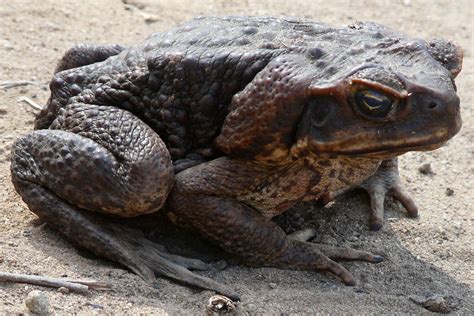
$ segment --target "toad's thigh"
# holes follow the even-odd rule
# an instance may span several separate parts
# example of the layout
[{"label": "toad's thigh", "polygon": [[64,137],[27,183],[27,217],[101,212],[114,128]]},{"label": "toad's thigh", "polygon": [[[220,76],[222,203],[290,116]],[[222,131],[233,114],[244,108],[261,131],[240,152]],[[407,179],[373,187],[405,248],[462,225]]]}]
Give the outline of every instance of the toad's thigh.
[{"label": "toad's thigh", "polygon": [[[25,181],[37,184],[50,191],[62,200],[84,209],[127,217],[141,215],[155,211],[162,207],[171,188],[174,177],[172,164],[166,147],[157,134],[144,123],[128,112],[110,107],[77,105],[67,108],[48,130],[37,130],[21,138],[15,143],[12,154],[12,180],[25,201],[27,193],[23,187]],[[34,213],[35,207],[30,202],[29,207]]]}]

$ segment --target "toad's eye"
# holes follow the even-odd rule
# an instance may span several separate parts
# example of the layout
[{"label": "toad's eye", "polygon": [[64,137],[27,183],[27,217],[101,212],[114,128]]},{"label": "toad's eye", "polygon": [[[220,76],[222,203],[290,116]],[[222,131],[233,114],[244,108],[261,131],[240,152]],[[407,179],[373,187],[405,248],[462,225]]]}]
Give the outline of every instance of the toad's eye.
[{"label": "toad's eye", "polygon": [[377,118],[383,118],[387,116],[387,115],[393,107],[395,103],[391,98],[384,94],[373,90],[360,90],[355,93],[355,104],[357,108],[361,113],[370,117]]}]

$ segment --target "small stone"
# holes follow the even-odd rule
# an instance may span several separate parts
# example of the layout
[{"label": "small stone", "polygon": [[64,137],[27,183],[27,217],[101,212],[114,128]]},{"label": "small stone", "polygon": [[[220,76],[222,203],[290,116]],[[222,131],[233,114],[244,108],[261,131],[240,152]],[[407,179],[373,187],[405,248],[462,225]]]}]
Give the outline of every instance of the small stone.
[{"label": "small stone", "polygon": [[33,313],[39,314],[42,315],[50,315],[51,313],[49,301],[47,294],[38,290],[34,290],[30,292],[29,292],[25,302],[26,307]]},{"label": "small stone", "polygon": [[445,194],[448,196],[452,196],[454,194],[454,190],[448,187],[449,188],[446,188]]},{"label": "small stone", "polygon": [[160,17],[157,15],[142,13],[145,23],[149,24],[154,23],[160,21]]},{"label": "small stone", "polygon": [[408,297],[414,302],[422,306],[426,309],[433,312],[442,313],[447,313],[451,312],[451,308],[442,295],[434,294],[426,298],[422,298],[418,296],[412,296]]},{"label": "small stone", "polygon": [[273,282],[271,282],[268,284],[269,288],[273,289],[277,288],[277,284]]},{"label": "small stone", "polygon": [[374,287],[372,284],[368,283],[364,283],[362,286],[363,292],[366,293],[371,293],[369,292],[373,291]]},{"label": "small stone", "polygon": [[92,303],[86,303],[86,305],[91,307],[94,308],[99,309],[103,309],[103,306],[98,304]]},{"label": "small stone", "polygon": [[251,303],[246,305],[246,309],[251,312],[255,311],[257,307],[256,306],[255,304]]},{"label": "small stone", "polygon": [[419,172],[423,174],[424,175],[435,175],[435,173],[433,171],[430,163],[425,163],[418,168]]},{"label": "small stone", "polygon": [[225,296],[221,295],[215,295],[210,298],[209,299],[207,303],[206,308],[207,315],[214,315],[214,314],[218,315],[231,313],[235,311],[236,307],[233,301],[229,298]]},{"label": "small stone", "polygon": [[6,50],[14,50],[14,47],[9,41],[5,40],[1,39],[3,40],[0,40],[0,47]]},{"label": "small stone", "polygon": [[148,4],[146,2],[137,0],[122,0],[122,2],[126,5],[136,7],[137,9],[144,10],[147,6]]},{"label": "small stone", "polygon": [[59,289],[58,287],[58,292],[63,293],[61,294],[66,294],[70,293],[70,290],[68,288],[64,287],[60,287]]},{"label": "small stone", "polygon": [[424,307],[428,310],[433,312],[444,313],[449,313],[451,310],[449,306],[446,302],[443,297],[437,296],[436,297],[432,297],[427,299],[423,304],[423,308]]},{"label": "small stone", "polygon": [[49,21],[40,24],[39,28],[44,30],[51,31],[58,31],[62,30],[62,27],[56,24]]},{"label": "small stone", "polygon": [[359,240],[360,239],[356,236],[350,236],[348,239],[348,241],[353,242],[355,242]]}]

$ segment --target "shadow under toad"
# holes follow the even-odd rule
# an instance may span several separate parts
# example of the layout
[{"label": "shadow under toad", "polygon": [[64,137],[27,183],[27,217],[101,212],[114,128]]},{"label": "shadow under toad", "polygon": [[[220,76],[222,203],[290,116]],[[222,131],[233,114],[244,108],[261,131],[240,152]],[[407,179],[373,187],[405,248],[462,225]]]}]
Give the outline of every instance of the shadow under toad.
[{"label": "shadow under toad", "polygon": [[[350,313],[361,313],[384,312],[399,313],[428,312],[415,302],[416,298],[424,298],[436,295],[443,297],[446,308],[445,312],[468,313],[474,309],[473,292],[467,284],[461,283],[433,264],[418,258],[404,247],[387,221],[381,231],[373,232],[368,229],[368,202],[364,199],[362,194],[351,192],[337,199],[323,208],[313,203],[306,203],[298,205],[274,220],[288,233],[307,227],[316,227],[318,234],[311,242],[341,246],[370,251],[385,257],[383,263],[373,264],[362,262],[343,262],[344,266],[352,273],[358,282],[355,287],[348,287],[330,274],[311,271],[295,271],[270,268],[247,268],[236,259],[195,233],[177,228],[169,222],[163,212],[138,218],[118,221],[133,227],[141,227],[146,237],[165,246],[169,252],[210,262],[226,259],[228,266],[225,270],[211,273],[199,272],[213,278],[217,281],[231,285],[242,295],[242,311],[246,311],[246,302],[252,301],[250,312],[304,312],[331,311],[334,304],[338,304],[338,311]],[[397,203],[390,200],[386,204],[385,218],[401,219],[405,216],[403,208]],[[79,255],[97,259],[98,264],[111,264],[81,249]],[[173,283],[167,283],[159,290],[168,291],[167,287],[179,286]],[[268,301],[278,301],[278,306],[268,309]],[[295,300],[306,302],[295,309]],[[45,247],[45,251],[51,251],[51,247]]]}]

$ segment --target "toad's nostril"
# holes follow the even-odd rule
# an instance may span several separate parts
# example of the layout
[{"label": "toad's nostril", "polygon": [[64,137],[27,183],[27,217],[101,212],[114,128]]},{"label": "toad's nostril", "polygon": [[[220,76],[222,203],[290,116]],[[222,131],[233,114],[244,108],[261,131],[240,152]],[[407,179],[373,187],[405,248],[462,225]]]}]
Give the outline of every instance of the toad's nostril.
[{"label": "toad's nostril", "polygon": [[430,109],[433,109],[437,107],[438,105],[439,104],[435,101],[431,101],[428,105],[429,110]]}]

